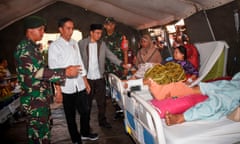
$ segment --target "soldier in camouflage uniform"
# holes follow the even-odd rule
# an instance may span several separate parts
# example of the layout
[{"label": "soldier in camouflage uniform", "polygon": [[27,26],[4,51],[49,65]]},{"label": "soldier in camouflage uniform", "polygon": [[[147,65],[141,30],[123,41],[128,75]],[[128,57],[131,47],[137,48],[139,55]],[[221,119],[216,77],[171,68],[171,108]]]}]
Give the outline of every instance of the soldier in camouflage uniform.
[{"label": "soldier in camouflage uniform", "polygon": [[[121,48],[121,44],[122,38],[123,35],[116,31],[115,32],[116,21],[111,17],[107,17],[104,23],[104,27],[106,31],[105,35],[103,36],[103,40],[107,45],[108,47],[118,58],[119,59],[123,61],[123,52]],[[117,75],[118,77],[122,79],[125,78],[123,74],[124,69],[120,66],[116,66],[116,65],[112,63],[107,59],[106,62],[105,66],[107,74],[108,73],[113,73]]]},{"label": "soldier in camouflage uniform", "polygon": [[[124,61],[124,56],[123,52],[121,48],[122,36],[124,36],[115,30],[116,25],[116,21],[111,17],[107,17],[104,22],[105,33],[103,36],[103,42],[104,40],[110,50],[121,60]],[[107,59],[106,62],[105,66],[106,70],[106,77],[107,77],[108,77],[107,73],[113,73],[119,77],[121,79],[126,79],[126,77],[124,74],[124,70],[122,67],[118,66],[117,66],[112,63]],[[122,118],[123,114],[121,109],[117,104],[116,102],[113,102],[113,104],[115,108],[115,114],[114,119]],[[110,92],[109,84],[108,79],[106,78],[107,94],[107,95],[111,95]]]},{"label": "soldier in camouflage uniform", "polygon": [[28,143],[31,144],[50,144],[50,122],[49,118],[50,114],[50,97],[52,94],[50,88],[50,82],[64,82],[66,77],[74,77],[79,74],[80,66],[70,66],[65,69],[50,70],[50,69],[44,67],[44,63],[41,54],[39,50],[39,45],[36,44],[36,42],[42,39],[45,27],[45,20],[39,17],[35,16],[30,16],[24,20],[24,26],[26,38],[23,39],[18,45],[16,51],[14,55],[17,68],[16,69],[18,76],[18,80],[22,88],[22,92],[20,98],[20,102],[28,117],[27,125]]}]

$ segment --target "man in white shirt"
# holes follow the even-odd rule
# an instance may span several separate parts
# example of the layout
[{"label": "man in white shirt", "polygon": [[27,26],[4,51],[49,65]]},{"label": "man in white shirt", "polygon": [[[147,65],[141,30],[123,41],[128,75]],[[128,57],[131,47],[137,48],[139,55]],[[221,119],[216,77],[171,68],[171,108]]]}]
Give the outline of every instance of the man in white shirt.
[{"label": "man in white shirt", "polygon": [[[82,69],[81,73],[75,78],[67,78],[65,84],[66,85],[61,85],[61,89],[63,97],[63,105],[66,118],[70,135],[73,143],[80,144],[82,143],[81,139],[84,140],[94,140],[98,139],[98,135],[94,133],[90,133],[90,129],[89,120],[90,120],[88,100],[88,94],[90,91],[90,87],[86,78],[86,71],[83,65],[77,42],[71,38],[74,28],[74,24],[72,19],[68,18],[61,18],[58,23],[58,27],[61,35],[60,38],[55,41],[50,45],[48,55],[48,63],[50,68],[53,69],[60,68],[64,68],[70,65],[80,65]],[[80,128],[81,126],[80,134],[78,131],[76,121],[76,109],[80,115]]]}]

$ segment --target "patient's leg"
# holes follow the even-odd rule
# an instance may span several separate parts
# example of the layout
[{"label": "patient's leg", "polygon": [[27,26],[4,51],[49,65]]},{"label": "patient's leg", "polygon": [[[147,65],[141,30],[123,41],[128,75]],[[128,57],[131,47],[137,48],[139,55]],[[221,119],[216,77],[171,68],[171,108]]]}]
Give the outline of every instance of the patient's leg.
[{"label": "patient's leg", "polygon": [[166,112],[165,119],[166,124],[169,126],[176,124],[179,124],[185,122],[185,120],[183,114],[171,114],[168,112]]}]

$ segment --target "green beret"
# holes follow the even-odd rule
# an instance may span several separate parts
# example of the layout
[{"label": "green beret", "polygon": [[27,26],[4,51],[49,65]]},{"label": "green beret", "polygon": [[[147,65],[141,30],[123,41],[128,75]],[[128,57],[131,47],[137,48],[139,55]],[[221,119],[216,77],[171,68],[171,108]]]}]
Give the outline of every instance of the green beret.
[{"label": "green beret", "polygon": [[31,17],[27,17],[24,21],[24,27],[25,29],[32,28],[36,28],[41,26],[46,25],[46,20],[40,17],[36,16],[29,16]]}]

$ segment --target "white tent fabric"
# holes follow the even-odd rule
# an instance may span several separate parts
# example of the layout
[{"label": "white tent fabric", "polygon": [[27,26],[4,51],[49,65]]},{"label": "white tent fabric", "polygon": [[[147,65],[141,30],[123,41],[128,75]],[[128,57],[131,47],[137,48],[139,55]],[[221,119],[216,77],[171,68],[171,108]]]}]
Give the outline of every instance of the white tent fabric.
[{"label": "white tent fabric", "polygon": [[95,12],[101,15],[108,17],[110,16],[115,18],[118,21],[125,24],[137,29],[143,29],[155,26],[162,25],[166,24],[173,21],[188,17],[197,12],[203,10],[211,9],[229,3],[235,0],[39,0],[0,0],[0,30],[20,19],[23,18],[59,1],[69,3],[83,8],[90,11]]}]

